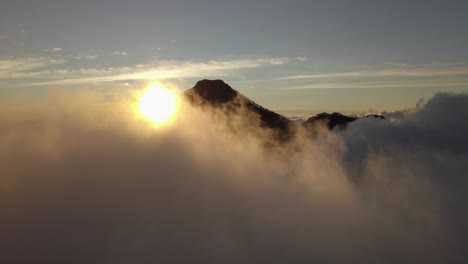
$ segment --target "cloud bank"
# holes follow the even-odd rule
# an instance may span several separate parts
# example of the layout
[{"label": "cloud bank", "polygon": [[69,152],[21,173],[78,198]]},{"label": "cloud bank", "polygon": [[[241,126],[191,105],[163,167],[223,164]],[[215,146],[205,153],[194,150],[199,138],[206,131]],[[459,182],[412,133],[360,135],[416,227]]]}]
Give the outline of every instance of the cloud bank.
[{"label": "cloud bank", "polygon": [[[466,260],[467,215],[463,207],[467,189],[468,149],[464,135],[468,134],[468,95],[437,95],[420,110],[396,123],[372,120],[355,121],[341,134],[326,133],[314,139],[309,138],[306,131],[299,131],[290,143],[263,145],[263,141],[269,134],[252,126],[234,132],[226,127],[227,118],[216,111],[199,110],[184,104],[173,126],[156,129],[136,115],[130,107],[134,99],[129,96],[107,100],[92,92],[56,92],[40,99],[15,98],[2,103],[0,114],[0,211],[0,244],[4,263],[342,263],[357,262],[380,263],[452,263]],[[244,121],[229,118],[230,126]]]}]

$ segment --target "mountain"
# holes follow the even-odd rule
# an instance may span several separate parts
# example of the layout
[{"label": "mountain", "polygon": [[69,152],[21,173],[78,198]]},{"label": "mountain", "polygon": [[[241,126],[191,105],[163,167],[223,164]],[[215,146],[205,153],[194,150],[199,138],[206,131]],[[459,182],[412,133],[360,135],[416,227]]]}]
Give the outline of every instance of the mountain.
[{"label": "mountain", "polygon": [[362,118],[370,118],[385,119],[385,117],[380,115],[368,115],[360,117],[355,117],[344,115],[340,113],[335,112],[331,114],[324,112],[311,117],[306,120],[303,125],[310,128],[320,124],[325,124],[330,131],[336,128],[341,130],[346,128],[348,124]]},{"label": "mountain", "polygon": [[192,105],[200,107],[209,107],[223,111],[228,117],[231,115],[247,117],[252,117],[250,118],[243,118],[251,121],[249,125],[255,125],[252,123],[257,123],[261,127],[269,130],[275,134],[280,139],[286,139],[291,135],[297,125],[285,117],[261,106],[232,88],[222,80],[205,80],[207,79],[198,81],[194,87],[184,92],[184,95]]},{"label": "mountain", "polygon": [[226,103],[234,100],[234,98],[240,94],[232,88],[222,80],[208,80],[204,79],[197,82],[195,86],[184,93],[194,103],[195,97],[199,97],[199,99],[202,99],[201,103],[205,103],[215,105]]},{"label": "mountain", "polygon": [[[265,108],[257,104],[231,87],[222,80],[208,80],[204,79],[197,82],[195,86],[189,89],[182,94],[193,106],[220,111],[227,117],[226,122],[235,132],[239,132],[239,125],[238,120],[242,120],[241,126],[243,130],[250,130],[246,128],[256,128],[260,127],[266,129],[271,132],[280,140],[288,140],[301,125],[283,116]],[[307,119],[302,126],[315,134],[317,126],[324,124],[330,131],[336,129],[345,129],[348,124],[362,118],[371,118],[386,119],[382,116],[378,115],[371,115],[360,117],[347,116],[340,113],[335,112],[331,114],[327,113],[321,113]],[[256,132],[256,129],[251,130]],[[231,120],[237,120],[236,122]]]}]

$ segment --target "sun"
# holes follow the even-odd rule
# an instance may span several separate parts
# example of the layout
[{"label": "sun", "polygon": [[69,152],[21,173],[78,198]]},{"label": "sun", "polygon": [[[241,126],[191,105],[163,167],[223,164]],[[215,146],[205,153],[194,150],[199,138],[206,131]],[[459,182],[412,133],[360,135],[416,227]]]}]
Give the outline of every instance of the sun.
[{"label": "sun", "polygon": [[172,91],[159,85],[154,85],[149,88],[139,99],[138,108],[138,112],[145,117],[153,122],[158,125],[165,123],[172,120],[177,110],[177,95]]}]

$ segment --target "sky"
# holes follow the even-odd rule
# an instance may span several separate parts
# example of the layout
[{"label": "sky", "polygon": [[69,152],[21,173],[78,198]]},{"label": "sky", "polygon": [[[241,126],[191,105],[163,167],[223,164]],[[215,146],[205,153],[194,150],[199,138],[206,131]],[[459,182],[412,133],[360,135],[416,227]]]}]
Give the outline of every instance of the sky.
[{"label": "sky", "polygon": [[118,93],[130,89],[138,89],[156,80],[173,84],[183,90],[190,88],[200,79],[223,79],[233,87],[263,106],[285,113],[310,113],[324,111],[356,112],[369,111],[388,111],[413,107],[420,98],[428,99],[437,92],[468,92],[468,18],[466,14],[468,2],[454,0],[448,1],[428,0],[424,1],[304,0],[275,2],[262,0],[216,1],[113,1],[109,0],[89,1],[31,1],[2,1],[0,15],[0,93],[36,93],[48,89],[93,89],[108,93]]}]

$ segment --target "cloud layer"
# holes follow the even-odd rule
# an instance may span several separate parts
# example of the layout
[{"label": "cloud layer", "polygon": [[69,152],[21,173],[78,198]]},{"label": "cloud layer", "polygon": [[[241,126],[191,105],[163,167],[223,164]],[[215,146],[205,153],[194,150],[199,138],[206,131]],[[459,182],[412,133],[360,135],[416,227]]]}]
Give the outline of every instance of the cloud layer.
[{"label": "cloud layer", "polygon": [[[269,133],[249,126],[235,133],[226,128],[227,118],[216,111],[200,111],[184,104],[174,126],[156,130],[131,110],[132,98],[117,98],[110,102],[93,93],[77,92],[57,92],[41,99],[15,99],[2,104],[0,114],[0,164],[1,170],[0,193],[0,243],[6,263],[292,263],[330,262],[410,263],[423,262],[442,263],[466,260],[467,217],[463,205],[467,189],[465,176],[468,168],[468,146],[464,137],[468,132],[468,95],[439,95],[430,100],[423,109],[407,116],[398,123],[370,120],[356,121],[342,134],[326,133],[312,140],[303,130],[288,144],[262,144]],[[229,118],[230,126],[244,121]]]}]

